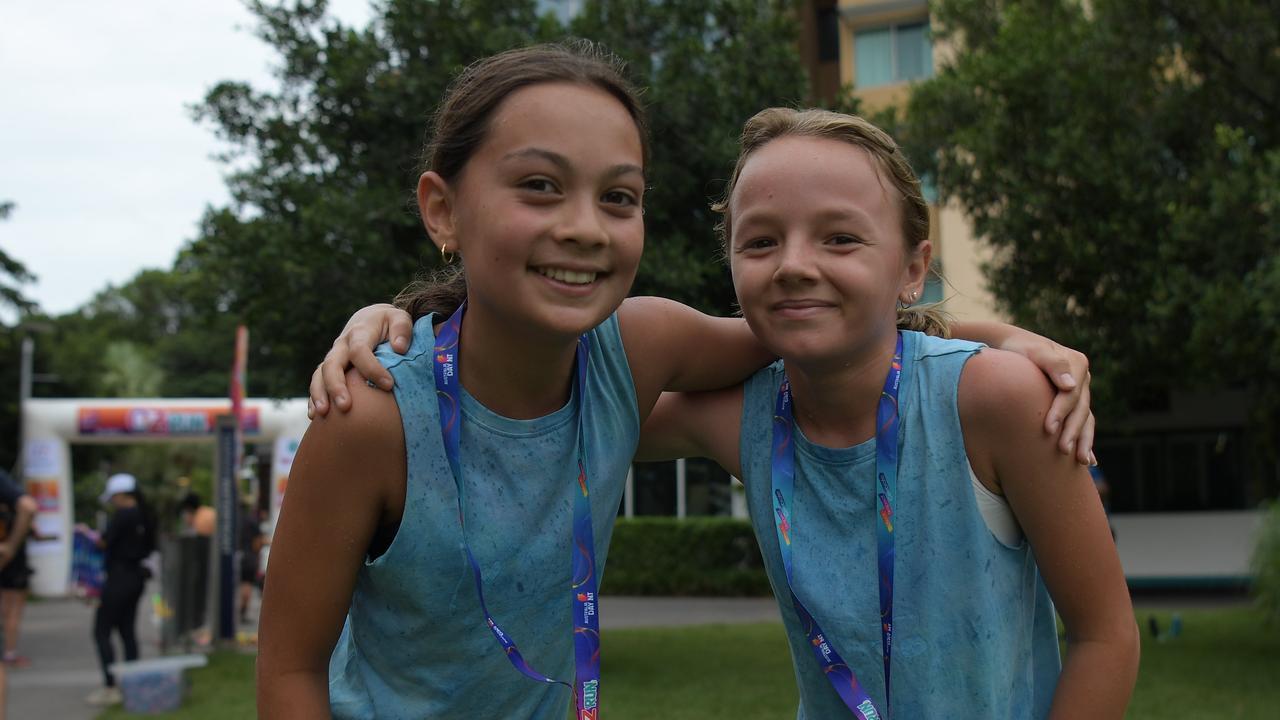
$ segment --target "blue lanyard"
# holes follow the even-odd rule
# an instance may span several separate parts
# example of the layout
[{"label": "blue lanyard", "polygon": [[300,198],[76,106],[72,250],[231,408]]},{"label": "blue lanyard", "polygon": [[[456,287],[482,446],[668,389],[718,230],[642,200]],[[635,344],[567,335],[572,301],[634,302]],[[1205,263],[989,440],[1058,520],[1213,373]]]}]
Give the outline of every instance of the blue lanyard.
[{"label": "blue lanyard", "polygon": [[[783,379],[776,402],[772,440],[772,489],[777,533],[792,602],[806,632],[815,657],[824,673],[848,708],[861,720],[881,720],[882,716],[850,667],[844,661],[794,591],[792,545],[796,529],[791,514],[795,467],[793,435],[795,426],[789,380]],[[890,696],[890,667],[893,626],[893,574],[894,570],[893,505],[896,489],[899,432],[898,403],[902,367],[903,339],[899,331],[894,355],[877,408],[876,465],[878,514],[881,521],[877,526],[878,570],[884,680],[887,706]]]},{"label": "blue lanyard", "polygon": [[553,679],[536,671],[523,659],[514,642],[499,626],[488,609],[484,597],[481,570],[466,539],[465,524],[466,498],[463,485],[460,458],[460,429],[459,334],[465,307],[465,301],[440,329],[434,350],[434,373],[444,447],[456,483],[464,548],[471,567],[480,603],[488,627],[515,668],[529,678],[542,683],[565,685],[574,691],[577,720],[598,720],[600,664],[599,622],[593,534],[586,470],[583,431],[586,391],[585,384],[590,348],[588,336],[582,335],[577,343],[575,373],[579,412],[577,436],[578,458],[577,486],[581,492],[574,492],[573,539],[572,565],[573,575],[571,590],[574,612],[575,684]]}]

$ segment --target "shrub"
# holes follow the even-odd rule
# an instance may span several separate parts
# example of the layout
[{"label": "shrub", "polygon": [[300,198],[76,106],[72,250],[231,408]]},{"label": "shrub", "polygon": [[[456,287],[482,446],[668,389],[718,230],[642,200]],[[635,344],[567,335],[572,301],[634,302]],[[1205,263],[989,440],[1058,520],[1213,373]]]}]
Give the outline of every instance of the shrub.
[{"label": "shrub", "polygon": [[1264,515],[1253,557],[1254,585],[1254,594],[1260,608],[1271,622],[1280,622],[1280,501],[1271,502],[1270,510]]},{"label": "shrub", "polygon": [[618,519],[615,527],[602,588],[603,593],[620,595],[718,596],[753,596],[770,595],[771,591],[750,523],[744,520],[718,517],[687,518],[683,520],[667,517]]}]

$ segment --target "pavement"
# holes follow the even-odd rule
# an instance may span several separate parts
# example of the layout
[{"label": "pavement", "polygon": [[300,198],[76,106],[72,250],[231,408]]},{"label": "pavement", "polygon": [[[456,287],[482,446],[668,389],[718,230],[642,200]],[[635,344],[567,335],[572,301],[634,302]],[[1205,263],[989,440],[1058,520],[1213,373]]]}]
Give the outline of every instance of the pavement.
[{"label": "pavement", "polygon": [[[94,607],[75,599],[37,599],[26,606],[19,638],[19,651],[31,660],[30,667],[8,669],[8,720],[94,720],[101,710],[85,703],[85,697],[103,683],[92,638]],[[604,628],[616,628],[781,621],[773,598],[669,598],[603,597],[602,624]],[[152,587],[139,606],[137,628],[142,659],[160,657],[159,630],[147,600]],[[257,596],[249,615],[249,623],[240,630],[256,632]]]}]

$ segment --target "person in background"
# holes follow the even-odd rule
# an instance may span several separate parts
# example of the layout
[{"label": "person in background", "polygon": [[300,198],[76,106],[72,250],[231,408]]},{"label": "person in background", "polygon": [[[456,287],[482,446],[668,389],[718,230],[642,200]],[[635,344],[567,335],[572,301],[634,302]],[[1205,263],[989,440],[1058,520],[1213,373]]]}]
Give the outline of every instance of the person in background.
[{"label": "person in background", "polygon": [[239,537],[239,550],[241,554],[239,576],[238,614],[240,625],[248,624],[248,613],[252,598],[253,590],[258,581],[258,576],[260,569],[260,554],[266,543],[266,538],[262,531],[262,513],[253,502],[246,500],[242,507]]},{"label": "person in background", "polygon": [[136,634],[136,614],[149,574],[142,564],[155,548],[155,526],[133,475],[121,473],[109,476],[101,501],[110,504],[114,511],[98,544],[103,549],[106,578],[95,618],[93,633],[105,684],[85,698],[92,705],[104,706],[120,703],[122,696],[110,667],[116,660],[111,638],[113,631],[119,634],[123,646],[125,662],[136,660],[139,656]]},{"label": "person in background", "polygon": [[[32,571],[28,562],[26,540],[35,531],[31,529],[21,536],[13,535],[14,550],[9,561],[0,570],[0,620],[3,624],[3,665],[21,668],[30,665],[29,660],[17,652],[17,642],[21,621],[29,587],[29,582]],[[0,469],[0,484],[7,486],[0,509],[7,527],[14,517],[16,507],[10,504],[9,497],[28,498],[33,514],[36,502],[23,492],[21,486],[7,473]]]},{"label": "person in background", "polygon": [[216,512],[213,507],[203,504],[201,497],[198,493],[192,491],[187,493],[179,503],[179,509],[183,525],[181,534],[193,534],[205,537],[211,537],[214,531],[216,523]]},{"label": "person in background", "polygon": [[[20,553],[32,526],[32,522],[37,508],[35,500],[24,492],[7,474],[0,470],[0,574],[10,565]],[[0,663],[0,720],[6,718],[7,684],[7,672],[5,663]],[[7,629],[4,625],[0,625],[0,637],[4,636]]]}]

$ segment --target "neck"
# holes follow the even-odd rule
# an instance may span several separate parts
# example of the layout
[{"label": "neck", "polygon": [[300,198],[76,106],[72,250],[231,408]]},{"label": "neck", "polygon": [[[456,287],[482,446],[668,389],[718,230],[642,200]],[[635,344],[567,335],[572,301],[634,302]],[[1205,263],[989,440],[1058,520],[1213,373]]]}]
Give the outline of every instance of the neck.
[{"label": "neck", "polygon": [[505,323],[480,306],[469,304],[462,324],[459,353],[460,359],[459,378],[464,388],[480,403],[494,412],[513,419],[532,419],[546,415],[564,406],[570,396],[577,338],[553,338],[530,333],[527,327],[517,327],[518,323]]},{"label": "neck", "polygon": [[877,406],[895,349],[896,337],[895,333],[867,347],[865,351],[846,358],[840,364],[820,363],[808,364],[786,360],[787,376],[791,384],[795,420],[808,439],[820,445],[836,448],[850,447],[870,439],[875,434]]}]

